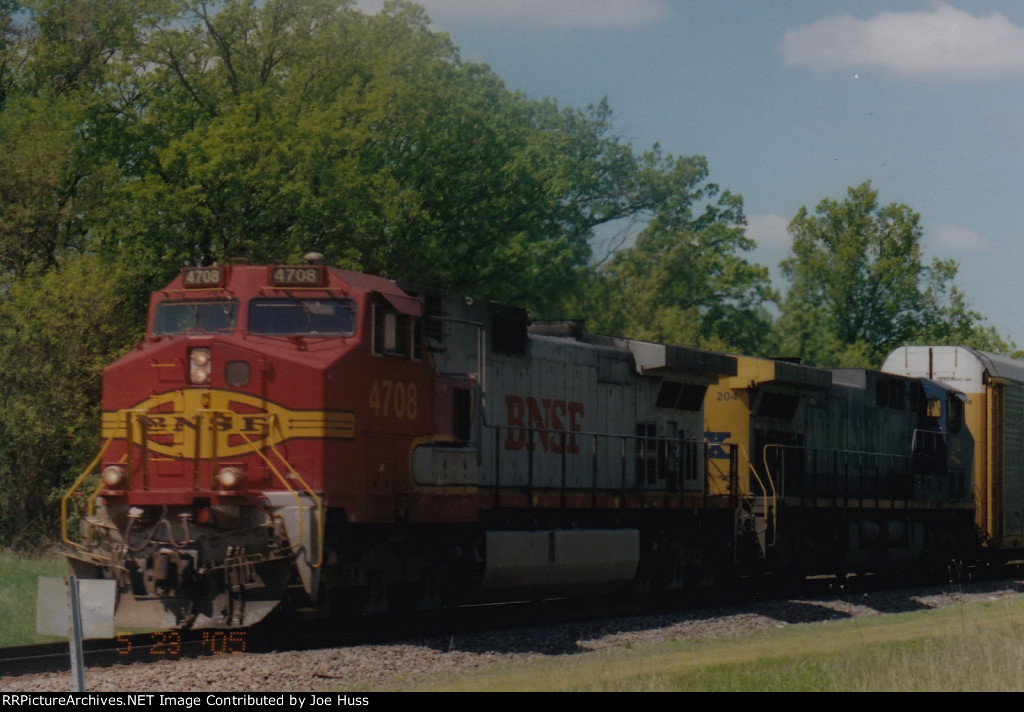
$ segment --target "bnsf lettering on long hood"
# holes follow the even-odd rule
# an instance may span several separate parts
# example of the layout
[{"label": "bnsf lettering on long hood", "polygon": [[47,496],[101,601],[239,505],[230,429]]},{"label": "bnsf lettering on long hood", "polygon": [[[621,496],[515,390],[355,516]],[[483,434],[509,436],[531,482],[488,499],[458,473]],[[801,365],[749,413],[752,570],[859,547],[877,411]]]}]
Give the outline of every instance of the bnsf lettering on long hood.
[{"label": "bnsf lettering on long hood", "polygon": [[582,432],[584,413],[584,403],[558,399],[527,397],[507,393],[505,397],[507,423],[510,427],[506,437],[504,446],[506,450],[515,451],[524,449],[536,450],[538,442],[544,452],[561,453],[561,443],[564,437],[558,434],[567,432],[565,450],[567,454],[579,454],[579,444],[575,433]]}]

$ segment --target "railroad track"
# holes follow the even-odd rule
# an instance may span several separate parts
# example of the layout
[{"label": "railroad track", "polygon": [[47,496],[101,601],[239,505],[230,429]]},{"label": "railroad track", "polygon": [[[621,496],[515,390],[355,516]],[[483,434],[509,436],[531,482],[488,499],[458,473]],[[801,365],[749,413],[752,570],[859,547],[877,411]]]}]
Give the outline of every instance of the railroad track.
[{"label": "railroad track", "polygon": [[[250,641],[250,630],[221,631],[217,630],[197,631],[174,631],[121,635],[109,639],[86,640],[82,643],[85,667],[102,667],[139,662],[245,652],[258,640]],[[70,652],[68,642],[58,642],[0,648],[0,678],[34,673],[70,670]]]},{"label": "railroad track", "polygon": [[[419,612],[354,620],[345,623],[296,620],[292,618],[271,619],[252,629],[182,631],[171,630],[84,641],[83,649],[86,668],[232,654],[315,649],[369,643],[384,643],[442,632],[446,634],[545,625],[580,620],[702,607],[728,602],[735,605],[796,595],[841,595],[846,588],[827,580],[808,580],[799,590],[749,591],[745,594],[717,594],[707,599],[695,600],[636,598],[614,601],[604,598],[595,601],[559,600],[532,603],[485,605],[433,611],[426,616]],[[47,672],[71,671],[68,642],[56,643],[0,648],[0,678]],[[880,576],[845,582],[860,592],[899,588]],[[976,576],[977,581],[1001,576]],[[903,582],[912,587],[915,582]]]},{"label": "railroad track", "polygon": [[[382,643],[442,632],[453,633],[548,624],[578,618],[592,618],[613,613],[605,601],[602,605],[586,606],[579,601],[555,600],[536,603],[484,605],[434,611],[427,617],[418,612],[361,619],[327,625],[323,620],[309,621],[284,618],[277,621],[268,621],[249,629],[184,631],[170,630],[83,641],[84,666],[90,668],[230,654],[313,649],[368,643]],[[70,653],[67,641],[0,648],[0,678],[47,672],[70,671]],[[635,604],[612,605],[617,613],[636,610]]]}]

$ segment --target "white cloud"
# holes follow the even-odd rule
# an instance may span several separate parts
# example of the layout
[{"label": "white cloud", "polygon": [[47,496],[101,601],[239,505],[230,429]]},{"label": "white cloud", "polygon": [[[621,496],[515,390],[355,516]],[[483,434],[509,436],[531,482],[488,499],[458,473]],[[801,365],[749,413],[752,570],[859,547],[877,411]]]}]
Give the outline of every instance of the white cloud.
[{"label": "white cloud", "polygon": [[789,219],[774,214],[748,215],[746,233],[748,237],[756,241],[759,250],[772,251],[785,251],[791,247],[792,239],[787,230]]},{"label": "white cloud", "polygon": [[[661,20],[672,13],[667,0],[418,0],[432,21],[444,23],[463,21],[536,27],[626,27],[642,25]],[[358,0],[358,7],[367,13],[377,13],[384,0]]]},{"label": "white cloud", "polygon": [[1024,74],[1024,30],[999,13],[976,17],[945,4],[940,4],[931,10],[919,12],[883,12],[867,20],[858,20],[847,15],[821,21],[786,32],[781,49],[786,64],[819,68],[863,71],[867,68],[877,68],[900,77],[920,79],[961,79]]},{"label": "white cloud", "polygon": [[960,252],[989,250],[990,245],[989,241],[984,236],[969,229],[949,224],[942,224],[926,231],[926,235],[930,243],[940,250]]}]

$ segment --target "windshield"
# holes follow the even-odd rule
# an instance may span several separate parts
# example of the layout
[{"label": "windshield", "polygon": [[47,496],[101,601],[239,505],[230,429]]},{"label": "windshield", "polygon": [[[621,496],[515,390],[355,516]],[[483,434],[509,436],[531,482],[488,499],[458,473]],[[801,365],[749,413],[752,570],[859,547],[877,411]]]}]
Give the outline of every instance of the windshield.
[{"label": "windshield", "polygon": [[354,333],[355,317],[355,306],[350,300],[319,299],[256,299],[250,302],[249,310],[248,331],[253,334],[274,335],[300,335],[333,336],[350,335]]},{"label": "windshield", "polygon": [[237,315],[237,300],[207,300],[203,301],[169,301],[158,304],[152,331],[153,335],[176,334],[187,332],[209,332],[230,331],[235,327]]}]

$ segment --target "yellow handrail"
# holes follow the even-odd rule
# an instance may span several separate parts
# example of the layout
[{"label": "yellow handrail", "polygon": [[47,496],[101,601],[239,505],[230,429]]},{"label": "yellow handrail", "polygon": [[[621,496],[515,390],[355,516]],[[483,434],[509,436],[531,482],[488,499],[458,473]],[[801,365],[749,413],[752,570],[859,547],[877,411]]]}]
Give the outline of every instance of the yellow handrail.
[{"label": "yellow handrail", "polygon": [[[99,452],[85,470],[76,480],[61,500],[61,531],[63,543],[84,551],[86,547],[71,540],[67,532],[67,502],[74,495],[85,480],[93,471],[115,438],[112,436],[104,443]],[[92,516],[94,502],[102,487],[102,482],[88,500],[88,514]]]},{"label": "yellow handrail", "polygon": [[[321,568],[323,561],[324,529],[323,502],[295,469],[277,449],[273,439],[268,439],[268,446],[287,468],[289,473],[295,476],[301,484],[304,491],[312,497],[317,507],[318,516],[317,529],[318,541],[317,555],[318,562],[309,564],[311,568]],[[301,541],[301,534],[303,530],[303,509],[301,500],[297,492],[289,483],[287,479],[262,451],[245,433],[239,431],[235,434],[240,435],[256,455],[260,457],[279,481],[295,499],[298,506],[298,527],[300,542],[293,545],[293,550]],[[198,412],[217,413],[235,415],[232,411],[210,409]],[[272,431],[277,419],[274,414],[268,414],[270,421],[270,430]]]},{"label": "yellow handrail", "polygon": [[769,498],[768,493],[770,489],[772,530],[777,534],[777,508],[776,503],[778,495],[772,478],[767,466],[767,461],[764,460],[766,475],[769,487],[766,487],[755,467],[748,453],[742,443],[738,443],[739,447],[747,461],[751,473],[754,477],[764,494],[764,516],[767,521],[769,509],[767,501]]},{"label": "yellow handrail", "polygon": [[[269,439],[268,446],[301,485],[301,489],[312,498],[316,506],[318,515],[317,528],[317,562],[310,564],[311,568],[321,568],[323,561],[324,531],[324,507],[322,498],[318,496],[278,449],[273,439]],[[86,550],[85,546],[71,540],[67,531],[67,503],[78,490],[87,477],[91,475],[105,453],[116,437],[116,434],[108,438],[98,453],[86,469],[76,480],[61,500],[61,533],[63,542],[74,548]],[[292,545],[293,550],[300,545],[304,522],[304,508],[298,492],[292,487],[287,478],[249,437],[245,433],[237,432],[253,452],[261,458],[282,485],[295,499],[298,506],[298,526],[300,541]],[[122,411],[128,418],[125,440],[130,443],[130,424],[133,419],[145,417],[146,413],[132,410]],[[94,502],[103,488],[102,481],[88,499],[88,512],[91,517],[94,510]],[[206,409],[201,409],[198,414],[219,414],[234,415],[233,411]],[[274,431],[278,418],[273,414],[268,414],[270,421],[269,430]],[[213,433],[214,440],[217,433]]]}]

